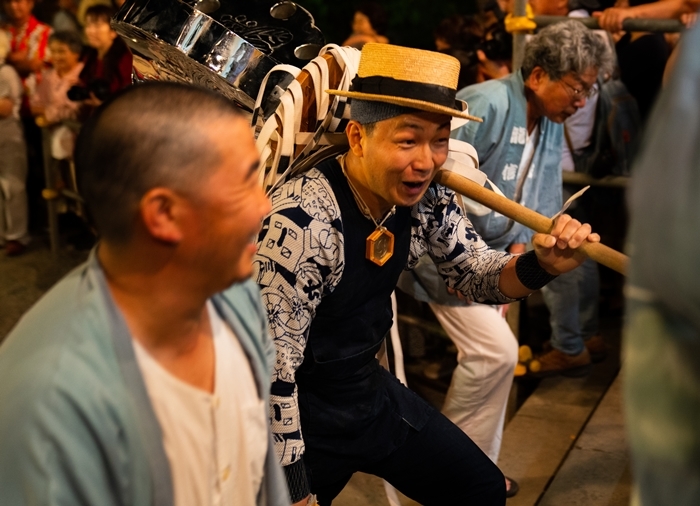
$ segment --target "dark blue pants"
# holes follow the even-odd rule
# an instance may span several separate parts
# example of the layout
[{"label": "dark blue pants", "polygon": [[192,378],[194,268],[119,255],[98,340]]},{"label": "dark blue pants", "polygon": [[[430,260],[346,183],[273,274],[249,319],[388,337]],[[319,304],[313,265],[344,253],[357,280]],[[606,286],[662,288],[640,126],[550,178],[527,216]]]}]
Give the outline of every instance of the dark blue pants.
[{"label": "dark blue pants", "polygon": [[317,495],[319,506],[329,506],[351,478],[352,474],[358,471],[378,476],[386,480],[405,495],[424,505],[457,506],[501,506],[505,504],[505,483],[504,476],[493,462],[457,427],[435,409],[425,426],[419,431],[410,428],[408,435],[403,443],[385,458],[374,461],[370,453],[361,459],[357,458],[348,459],[341,456],[322,453],[307,447],[305,460],[312,492]]}]

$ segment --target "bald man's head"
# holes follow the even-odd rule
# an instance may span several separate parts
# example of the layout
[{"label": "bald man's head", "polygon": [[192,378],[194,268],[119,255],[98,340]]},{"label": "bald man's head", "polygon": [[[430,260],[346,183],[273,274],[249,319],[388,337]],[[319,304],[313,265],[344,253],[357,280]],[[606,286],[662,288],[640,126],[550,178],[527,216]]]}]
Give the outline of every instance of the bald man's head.
[{"label": "bald man's head", "polygon": [[223,120],[244,121],[244,117],[234,104],[221,96],[202,89],[175,83],[148,83],[130,87],[107,103],[83,126],[76,145],[75,162],[79,185],[100,235],[111,242],[124,242],[132,236],[141,197],[152,188],[164,187],[179,191],[187,191],[202,182],[220,162],[220,155],[206,127]]}]

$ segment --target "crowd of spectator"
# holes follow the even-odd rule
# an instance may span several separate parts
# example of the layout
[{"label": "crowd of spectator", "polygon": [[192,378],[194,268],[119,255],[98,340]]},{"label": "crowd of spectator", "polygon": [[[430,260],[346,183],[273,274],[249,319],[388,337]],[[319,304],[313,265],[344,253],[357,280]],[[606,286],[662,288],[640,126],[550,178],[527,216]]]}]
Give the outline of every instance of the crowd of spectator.
[{"label": "crowd of spectator", "polygon": [[[588,1],[532,0],[530,8],[534,16],[598,17],[601,30],[591,31],[572,19],[546,28],[530,38],[521,69],[512,69],[512,38],[504,26],[511,7],[507,2],[490,2],[476,15],[455,14],[443,20],[434,30],[435,50],[455,57],[461,64],[456,97],[465,101],[484,122],[462,123],[452,131],[453,140],[468,142],[478,152],[482,169],[511,199],[547,215],[553,215],[576,189],[562,184],[562,171],[578,171],[597,176],[629,174],[637,142],[660,91],[679,38],[655,33],[621,31],[625,19],[637,17],[675,17],[692,24],[699,0],[619,0],[613,7]],[[119,5],[69,0],[37,4],[32,0],[3,0],[0,33],[0,243],[9,257],[23,254],[30,239],[30,217],[40,211],[39,198],[47,158],[70,161],[80,125],[92,116],[78,142],[86,181],[95,176],[99,150],[115,140],[106,138],[103,102],[132,83],[132,57],[127,46],[109,24]],[[518,354],[514,337],[503,319],[508,305],[477,304],[439,283],[440,292],[421,295],[416,288],[429,286],[430,277],[440,280],[437,268],[426,264],[403,276],[414,297],[427,302],[459,350],[459,365],[447,396],[445,414],[470,437],[495,464],[498,460],[506,403]],[[575,271],[557,270],[558,276],[547,273],[547,281],[526,292],[541,288],[551,316],[552,337],[537,357],[537,367],[525,371],[533,376],[589,374],[591,363],[607,355],[598,324],[598,266],[589,259]],[[173,116],[188,107],[202,125],[228,107],[225,127],[247,142],[243,159],[234,149],[227,156],[239,162],[238,172],[257,203],[255,215],[241,235],[249,238],[268,209],[267,200],[255,183],[256,153],[248,126],[235,108],[216,95],[173,85],[160,85],[179,108],[168,108],[147,86],[135,87],[116,101],[119,118],[129,118],[142,107],[151,120]],[[162,249],[166,243],[178,244],[155,217],[144,229],[156,239],[128,231],[131,248],[124,250],[122,232],[113,228],[103,239],[106,264],[125,273],[132,267],[118,255],[125,250],[131,259],[155,257],[152,280],[164,275],[157,262],[168,257]],[[474,229],[490,248],[526,257],[533,232],[490,210],[477,212],[460,202]],[[386,43],[387,13],[375,2],[358,6],[346,44],[359,48],[368,43]],[[211,286],[196,308],[201,317],[206,299],[227,285],[249,278],[248,264],[222,282],[203,255],[187,255],[200,245],[189,238],[180,265],[191,269],[193,257]],[[230,263],[222,242],[231,230],[221,232],[187,237],[209,237],[209,253],[224,266]],[[269,385],[258,377],[263,402],[251,402],[262,441],[268,437],[264,406]],[[224,142],[215,127],[209,126],[211,134],[195,149],[181,148],[197,161],[210,146]],[[187,127],[179,116],[180,129],[171,129],[163,152],[174,153]],[[94,193],[91,204],[101,209],[102,224],[111,225],[111,208]],[[278,468],[270,481],[270,493],[287,500]],[[358,122],[363,99],[356,99],[352,129],[386,120]],[[258,463],[274,461],[272,450],[256,448]],[[232,179],[231,188],[217,188],[225,200],[243,183]],[[218,190],[211,179],[202,189],[202,202]],[[589,218],[575,204],[567,212],[584,223]],[[505,477],[508,497],[518,492],[516,481]],[[190,285],[177,282],[169,292],[183,294]],[[221,164],[216,177],[231,177],[227,164]],[[150,135],[160,134],[154,123],[140,126]],[[250,501],[263,479],[257,476],[257,485],[246,492]],[[225,211],[211,212],[222,222],[231,216]],[[267,317],[256,305],[255,316],[263,322]],[[325,492],[331,499],[337,492],[334,483]],[[245,379],[253,392],[255,375]],[[99,278],[101,266],[88,267]],[[129,144],[147,143],[144,135]],[[515,300],[521,295],[505,296],[497,300]],[[487,392],[479,406],[472,400]],[[411,114],[400,108],[394,117]],[[257,288],[244,296],[256,299]],[[193,219],[199,229],[207,220]],[[120,171],[104,170],[110,178]],[[131,158],[124,166],[137,167]],[[209,104],[201,109],[195,99]],[[157,166],[155,159],[141,161]]]},{"label": "crowd of spectator", "polygon": [[9,257],[23,254],[30,239],[29,229],[42,225],[44,212],[41,191],[46,184],[44,173],[46,158],[67,160],[71,158],[75,136],[80,124],[110,95],[131,83],[132,58],[127,46],[110,26],[110,20],[122,2],[104,4],[89,0],[78,2],[74,0],[43,1],[37,4],[32,0],[3,0],[0,15],[0,61],[3,65],[0,71],[0,99],[5,106],[0,112],[3,131],[0,161],[0,186],[3,190],[0,241]]}]

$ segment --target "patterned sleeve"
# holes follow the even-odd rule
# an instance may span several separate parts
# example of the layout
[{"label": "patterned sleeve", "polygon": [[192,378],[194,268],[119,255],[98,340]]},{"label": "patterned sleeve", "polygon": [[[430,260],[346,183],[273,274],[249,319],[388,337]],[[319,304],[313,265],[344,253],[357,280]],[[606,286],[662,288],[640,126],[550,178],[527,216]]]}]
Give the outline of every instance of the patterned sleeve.
[{"label": "patterned sleeve", "polygon": [[338,205],[328,182],[318,170],[314,169],[278,188],[272,196],[273,211],[264,221],[259,237],[254,276],[261,289],[263,303],[267,310],[269,331],[275,343],[276,357],[272,379],[270,415],[277,455],[283,466],[291,466],[299,462],[304,450],[297,401],[295,374],[303,360],[309,328],[322,297],[332,292],[339,282],[344,264],[343,234]]},{"label": "patterned sleeve", "polygon": [[454,192],[440,185],[432,184],[421,201],[412,210],[412,237],[408,268],[413,269],[422,255],[429,254],[448,286],[462,292],[468,299],[482,303],[506,303],[514,301],[499,290],[498,285],[501,271],[513,255],[491,249],[477,233],[468,219],[455,201]]}]

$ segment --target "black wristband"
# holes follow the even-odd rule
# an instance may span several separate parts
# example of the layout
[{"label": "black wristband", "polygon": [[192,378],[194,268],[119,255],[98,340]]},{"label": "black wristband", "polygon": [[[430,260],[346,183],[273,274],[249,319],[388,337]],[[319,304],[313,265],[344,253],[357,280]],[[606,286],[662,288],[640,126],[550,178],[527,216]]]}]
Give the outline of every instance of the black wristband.
[{"label": "black wristband", "polygon": [[531,290],[538,290],[557,277],[549,273],[544,269],[540,265],[534,250],[519,256],[516,261],[515,268],[516,274],[520,282],[527,288]]},{"label": "black wristband", "polygon": [[289,491],[291,498],[291,502],[295,503],[302,500],[310,494],[310,490],[302,457],[294,463],[283,467],[285,474]]}]

